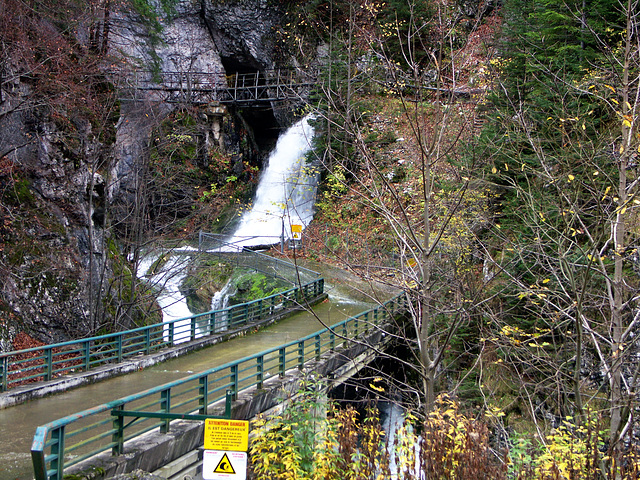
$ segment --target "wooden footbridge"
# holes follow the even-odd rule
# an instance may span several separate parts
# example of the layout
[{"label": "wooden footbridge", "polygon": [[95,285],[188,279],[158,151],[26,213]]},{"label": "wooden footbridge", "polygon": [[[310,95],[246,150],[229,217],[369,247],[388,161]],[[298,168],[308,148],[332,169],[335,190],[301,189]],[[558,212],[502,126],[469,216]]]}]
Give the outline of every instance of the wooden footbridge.
[{"label": "wooden footbridge", "polygon": [[172,103],[207,104],[213,103],[232,104],[251,104],[284,101],[295,101],[306,97],[315,82],[310,78],[302,78],[299,73],[289,69],[274,69],[249,73],[237,73],[229,75],[224,72],[166,72],[156,73],[148,71],[135,71],[120,77],[120,91],[129,92],[127,99],[142,100],[142,92],[155,92],[163,101]]}]

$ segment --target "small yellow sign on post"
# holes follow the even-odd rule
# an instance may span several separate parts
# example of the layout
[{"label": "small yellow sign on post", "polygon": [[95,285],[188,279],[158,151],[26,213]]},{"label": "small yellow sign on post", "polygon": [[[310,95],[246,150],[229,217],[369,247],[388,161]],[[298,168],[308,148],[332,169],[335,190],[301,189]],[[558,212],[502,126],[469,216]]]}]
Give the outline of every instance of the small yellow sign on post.
[{"label": "small yellow sign on post", "polygon": [[291,226],[292,238],[295,240],[299,240],[303,237],[302,236],[301,234],[303,225],[298,225],[292,224]]},{"label": "small yellow sign on post", "polygon": [[204,441],[204,449],[209,450],[246,452],[248,449],[248,444],[249,422],[244,420],[207,419],[205,422]]}]

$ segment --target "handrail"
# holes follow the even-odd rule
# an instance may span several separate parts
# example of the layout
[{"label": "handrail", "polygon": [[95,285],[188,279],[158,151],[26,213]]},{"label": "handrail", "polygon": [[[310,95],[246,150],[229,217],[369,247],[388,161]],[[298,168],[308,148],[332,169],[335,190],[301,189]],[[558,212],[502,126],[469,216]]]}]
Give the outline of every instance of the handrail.
[{"label": "handrail", "polygon": [[[231,328],[262,320],[302,302],[306,299],[316,297],[324,293],[324,279],[318,278],[310,282],[264,298],[218,310],[214,310],[200,314],[119,332],[9,352],[0,353],[0,392],[4,392],[18,383],[50,380],[58,376],[79,370],[85,372],[106,364],[115,364],[142,353],[147,354],[185,342],[220,333]],[[27,356],[35,352],[37,356]]]},{"label": "handrail", "polygon": [[228,389],[235,395],[252,387],[262,388],[264,380],[271,376],[283,376],[287,370],[294,368],[302,369],[305,363],[313,359],[319,359],[322,354],[348,344],[350,339],[357,338],[380,329],[388,319],[406,311],[406,298],[402,293],[381,305],[299,339],[232,362],[121,398],[48,423],[37,428],[31,450],[35,480],[63,480],[64,469],[98,454],[111,450],[114,455],[123,453],[124,440],[135,438],[157,428],[165,434],[171,426],[168,419],[153,422],[151,417],[125,425],[112,419],[112,410],[154,410],[169,414],[197,412],[202,415],[206,414],[210,406],[226,397]]}]

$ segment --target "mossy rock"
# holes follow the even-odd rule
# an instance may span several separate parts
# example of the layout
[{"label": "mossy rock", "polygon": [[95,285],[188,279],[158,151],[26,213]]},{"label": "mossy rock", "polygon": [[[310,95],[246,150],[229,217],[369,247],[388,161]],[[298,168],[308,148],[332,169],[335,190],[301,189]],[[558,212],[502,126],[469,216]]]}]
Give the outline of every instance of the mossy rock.
[{"label": "mossy rock", "polygon": [[237,291],[229,300],[229,305],[234,305],[248,302],[271,296],[282,291],[288,290],[291,286],[289,283],[281,279],[271,277],[259,272],[242,273],[233,280]]}]

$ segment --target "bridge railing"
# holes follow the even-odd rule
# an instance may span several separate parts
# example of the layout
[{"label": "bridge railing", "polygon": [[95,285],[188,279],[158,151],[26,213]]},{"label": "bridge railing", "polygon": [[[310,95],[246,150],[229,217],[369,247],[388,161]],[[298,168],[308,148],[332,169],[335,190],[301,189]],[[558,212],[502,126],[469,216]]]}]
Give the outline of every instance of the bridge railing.
[{"label": "bridge railing", "polygon": [[[233,243],[227,242],[228,236],[203,232],[199,232],[198,252],[216,256],[228,262],[228,256],[235,253],[233,263],[237,266],[248,267],[274,277],[282,278],[295,284],[311,282],[319,277],[320,273],[284,260],[247,249],[242,246],[242,241],[249,240],[256,237],[241,237]],[[273,244],[277,244],[281,237],[272,237],[260,236],[259,238],[273,240]]]},{"label": "bridge railing", "polygon": [[228,391],[235,395],[251,387],[262,388],[265,381],[270,377],[284,375],[287,370],[304,367],[305,362],[319,358],[324,353],[348,345],[352,339],[362,338],[368,333],[376,331],[390,319],[406,310],[405,295],[399,295],[384,304],[302,338],[262,352],[156,387],[51,422],[37,428],[31,449],[35,480],[62,480],[65,468],[75,465],[97,454],[109,451],[115,456],[126,452],[126,441],[140,436],[154,429],[167,433],[172,425],[169,419],[141,418],[124,423],[124,417],[111,412],[120,410],[185,415],[193,413],[206,414],[209,406],[224,400]]},{"label": "bridge railing", "polygon": [[260,299],[222,309],[120,332],[9,352],[0,354],[0,393],[18,385],[38,381],[47,381],[67,374],[87,371],[108,364],[120,363],[140,354],[149,354],[180,343],[211,335],[264,319],[298,305],[304,304],[304,300],[316,297],[324,292],[324,279],[317,278],[309,283]]},{"label": "bridge railing", "polygon": [[[300,73],[292,69],[273,69],[248,73],[239,73],[227,74],[221,71],[205,72],[192,71],[174,72],[154,72],[142,70],[136,70],[128,72],[114,73],[113,76],[120,89],[127,89],[135,91],[142,90],[164,92],[171,92],[178,95],[184,101],[192,101],[200,103],[214,101],[225,103],[270,101],[299,97],[301,89],[309,88],[314,82],[310,79],[302,79]],[[304,72],[308,77],[310,72]]]}]

